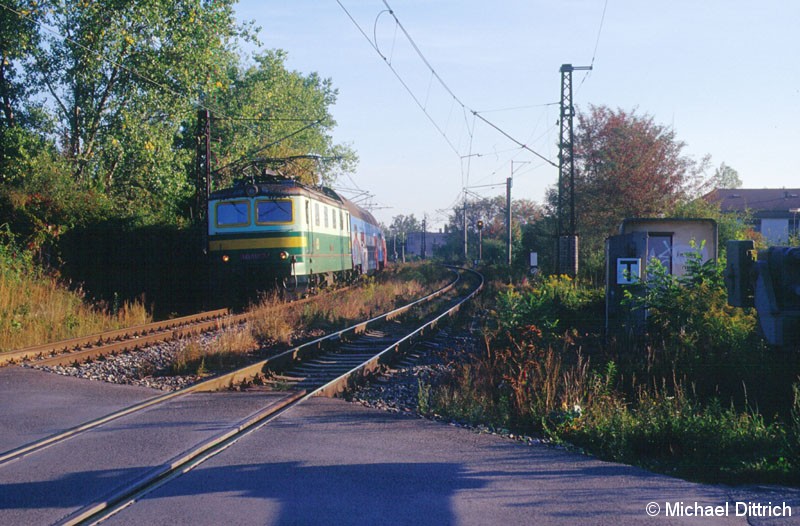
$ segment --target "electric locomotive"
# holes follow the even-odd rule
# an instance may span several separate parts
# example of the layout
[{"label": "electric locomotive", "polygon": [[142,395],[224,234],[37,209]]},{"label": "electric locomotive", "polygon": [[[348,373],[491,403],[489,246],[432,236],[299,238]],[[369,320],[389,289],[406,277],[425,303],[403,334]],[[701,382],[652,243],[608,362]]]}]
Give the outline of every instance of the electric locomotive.
[{"label": "electric locomotive", "polygon": [[308,186],[270,172],[266,177],[242,182],[210,194],[208,202],[208,251],[211,263],[212,290],[218,300],[237,299],[253,292],[279,286],[289,290],[352,280],[362,274],[371,274],[382,269],[386,263],[386,242],[377,222],[371,214],[328,188]]}]

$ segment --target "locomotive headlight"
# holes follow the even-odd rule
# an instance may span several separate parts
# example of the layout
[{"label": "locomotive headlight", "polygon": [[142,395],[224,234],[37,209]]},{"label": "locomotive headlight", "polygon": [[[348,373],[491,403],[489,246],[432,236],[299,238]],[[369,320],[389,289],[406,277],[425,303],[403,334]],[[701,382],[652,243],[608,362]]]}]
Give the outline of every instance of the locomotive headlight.
[{"label": "locomotive headlight", "polygon": [[223,262],[226,263],[230,261],[230,256],[226,254],[224,254],[221,259],[222,259]]},{"label": "locomotive headlight", "polygon": [[281,260],[285,260],[288,258],[289,254],[285,251],[281,251],[279,254],[279,256]]}]

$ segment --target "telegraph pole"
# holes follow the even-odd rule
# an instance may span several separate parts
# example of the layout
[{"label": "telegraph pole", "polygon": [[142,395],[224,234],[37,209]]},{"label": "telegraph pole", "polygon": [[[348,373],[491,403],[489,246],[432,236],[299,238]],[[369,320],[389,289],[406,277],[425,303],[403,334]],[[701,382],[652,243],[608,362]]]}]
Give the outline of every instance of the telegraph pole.
[{"label": "telegraph pole", "polygon": [[574,107],[572,101],[572,72],[580,70],[592,70],[591,66],[574,66],[570,64],[563,64],[560,69],[561,75],[561,86],[559,159],[558,200],[557,206],[558,226],[557,273],[575,277],[578,272],[578,241],[575,212],[575,175],[573,139],[574,141],[573,125]]},{"label": "telegraph pole", "polygon": [[[506,222],[507,244],[507,265],[510,267],[512,263],[512,235],[511,212],[511,197],[512,177],[508,177],[506,183]],[[513,160],[512,162],[512,176],[513,174]]]},{"label": "telegraph pole", "polygon": [[467,262],[469,261],[468,254],[468,247],[467,216],[467,192],[465,187],[464,192],[463,215],[463,222],[464,244],[463,242],[464,250],[464,261]]},{"label": "telegraph pole", "polygon": [[423,260],[426,259],[426,215],[423,216],[422,227],[421,250],[421,257]]},{"label": "telegraph pole", "polygon": [[513,178],[515,161],[518,164],[529,164],[529,161],[517,161],[511,160],[511,177],[507,178],[506,185],[506,216],[507,250],[507,263],[509,267],[512,265],[512,223],[511,200],[511,190]]}]

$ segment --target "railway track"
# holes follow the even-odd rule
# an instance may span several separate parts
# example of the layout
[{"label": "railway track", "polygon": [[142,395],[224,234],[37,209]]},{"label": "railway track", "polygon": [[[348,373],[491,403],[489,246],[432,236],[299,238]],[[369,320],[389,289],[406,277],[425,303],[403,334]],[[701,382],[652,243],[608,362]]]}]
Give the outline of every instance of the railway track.
[{"label": "railway track", "polygon": [[[234,314],[228,309],[218,309],[188,316],[99,333],[25,348],[0,354],[0,366],[35,360],[38,366],[65,366],[83,362],[112,354],[132,351],[161,342],[189,337],[206,332],[219,330],[240,325],[252,320],[256,314],[250,313]],[[315,300],[316,296],[291,301],[293,307]],[[270,310],[284,309],[285,303],[274,307]],[[334,292],[343,292],[351,287],[343,287]]]},{"label": "railway track", "polygon": [[[201,382],[183,390],[152,398],[129,408],[0,455],[0,468],[15,461],[25,462],[37,452],[55,445],[64,446],[66,441],[90,430],[139,411],[194,392],[220,390],[233,386],[249,386],[250,390],[259,391],[280,387],[282,396],[279,401],[259,410],[222,432],[183,452],[141,477],[93,503],[82,507],[61,520],[59,524],[77,524],[94,523],[128,505],[140,497],[215,455],[295,405],[312,396],[333,396],[389,361],[428,331],[456,312],[480,290],[484,279],[477,273],[462,270],[462,274],[469,273],[469,279],[458,277],[451,283],[426,297],[382,315],[320,338],[244,368]],[[423,308],[434,311],[424,314],[424,318],[401,320],[400,315]],[[431,306],[434,299],[439,299],[435,308]]]}]

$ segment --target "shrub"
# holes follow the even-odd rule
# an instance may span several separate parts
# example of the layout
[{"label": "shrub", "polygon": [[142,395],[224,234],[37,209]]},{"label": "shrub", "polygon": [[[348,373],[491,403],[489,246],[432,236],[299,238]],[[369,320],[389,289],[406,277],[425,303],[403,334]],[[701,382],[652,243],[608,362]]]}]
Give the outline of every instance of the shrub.
[{"label": "shrub", "polygon": [[740,412],[731,407],[725,409],[717,399],[702,405],[679,385],[671,389],[642,389],[634,404],[629,405],[616,398],[609,402],[589,405],[580,417],[557,428],[559,437],[607,459],[631,463],[696,480],[741,483],[753,480],[764,482],[789,483],[800,483],[800,478],[788,455],[785,429],[777,423],[767,425],[759,413],[750,411]]}]

